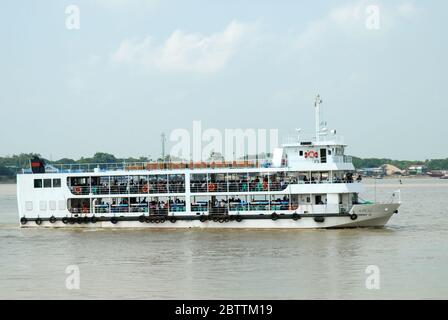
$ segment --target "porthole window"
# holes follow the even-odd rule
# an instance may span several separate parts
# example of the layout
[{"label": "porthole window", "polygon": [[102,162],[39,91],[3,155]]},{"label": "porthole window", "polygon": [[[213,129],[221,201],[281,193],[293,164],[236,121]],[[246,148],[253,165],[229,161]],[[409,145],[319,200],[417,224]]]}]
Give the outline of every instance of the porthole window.
[{"label": "porthole window", "polygon": [[49,206],[50,210],[55,211],[56,209],[56,201],[52,200],[49,201]]},{"label": "porthole window", "polygon": [[39,204],[40,211],[46,211],[47,209],[47,202],[45,201],[40,201]]},{"label": "porthole window", "polygon": [[32,211],[33,209],[33,202],[31,201],[27,201],[26,200],[25,205],[27,211]]}]

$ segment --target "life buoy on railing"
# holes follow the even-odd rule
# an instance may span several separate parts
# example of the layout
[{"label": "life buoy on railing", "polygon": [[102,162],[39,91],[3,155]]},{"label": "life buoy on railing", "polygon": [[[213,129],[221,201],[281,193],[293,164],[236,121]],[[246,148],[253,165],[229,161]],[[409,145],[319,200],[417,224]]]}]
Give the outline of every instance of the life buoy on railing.
[{"label": "life buoy on railing", "polygon": [[264,191],[268,190],[268,182],[267,181],[263,181],[263,185],[262,183],[263,189]]},{"label": "life buoy on railing", "polygon": [[82,192],[82,190],[80,186],[76,186],[74,189],[74,192],[77,194],[81,194]]},{"label": "life buoy on railing", "polygon": [[143,184],[142,191],[144,193],[148,193],[149,189],[147,184],[145,184],[144,186]]},{"label": "life buoy on railing", "polygon": [[216,187],[214,183],[210,183],[208,186],[209,192],[214,192],[216,189]]}]

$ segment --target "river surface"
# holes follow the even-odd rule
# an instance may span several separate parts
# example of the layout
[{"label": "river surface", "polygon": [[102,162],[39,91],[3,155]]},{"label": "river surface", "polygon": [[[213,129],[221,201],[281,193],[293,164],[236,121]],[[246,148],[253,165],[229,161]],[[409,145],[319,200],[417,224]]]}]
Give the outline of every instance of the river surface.
[{"label": "river surface", "polygon": [[363,199],[387,201],[394,190],[401,189],[402,204],[399,214],[393,216],[385,229],[302,230],[163,230],[47,230],[19,229],[15,185],[0,185],[0,299],[7,299],[118,299],[222,299],[391,299],[398,298],[421,299],[448,299],[448,180],[428,179],[403,179],[401,185],[398,179],[365,180]]}]

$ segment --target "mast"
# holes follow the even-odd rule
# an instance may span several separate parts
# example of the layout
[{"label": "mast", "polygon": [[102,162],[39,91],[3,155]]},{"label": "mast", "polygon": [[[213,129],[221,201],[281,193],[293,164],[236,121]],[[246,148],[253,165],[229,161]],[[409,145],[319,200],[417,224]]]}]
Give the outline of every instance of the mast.
[{"label": "mast", "polygon": [[162,158],[162,162],[166,161],[165,160],[165,149],[166,137],[165,133],[162,133],[161,135],[162,151],[162,155],[161,153]]},{"label": "mast", "polygon": [[322,100],[319,94],[316,96],[315,103],[315,122],[316,138],[316,142],[319,142],[319,138],[321,129],[320,116],[320,105],[322,102]]}]

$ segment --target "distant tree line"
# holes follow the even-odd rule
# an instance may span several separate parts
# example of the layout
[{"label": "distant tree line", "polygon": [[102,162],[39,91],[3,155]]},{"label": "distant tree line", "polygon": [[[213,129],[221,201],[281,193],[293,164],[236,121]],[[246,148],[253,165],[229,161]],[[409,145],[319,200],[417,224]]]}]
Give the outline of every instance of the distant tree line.
[{"label": "distant tree line", "polygon": [[[401,169],[405,169],[412,165],[424,165],[430,170],[448,170],[448,158],[444,159],[433,159],[422,161],[396,160],[385,158],[363,158],[353,157],[353,163],[356,168],[373,168],[382,166],[384,164],[391,164]],[[86,158],[82,157],[77,160],[65,158],[55,161],[49,161],[48,159],[44,159],[47,164],[72,164],[95,163],[112,163],[135,162],[147,162],[153,160],[145,156],[136,158],[131,157],[127,158],[118,158],[111,154],[102,152],[97,152],[91,157]],[[22,153],[22,154],[3,157],[0,157],[0,176],[11,177],[13,176],[22,169],[30,167],[30,160],[35,156],[41,157],[39,154],[31,153]],[[158,161],[163,160],[159,158]],[[168,157],[164,160],[168,160]]]},{"label": "distant tree line", "polygon": [[381,166],[385,164],[389,164],[397,167],[402,170],[406,169],[410,166],[415,165],[422,165],[426,167],[430,170],[448,170],[448,158],[442,159],[430,159],[423,161],[398,160],[396,160],[385,158],[363,158],[353,157],[353,163],[356,168],[376,168]]}]

